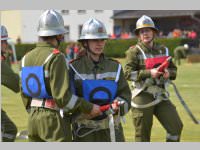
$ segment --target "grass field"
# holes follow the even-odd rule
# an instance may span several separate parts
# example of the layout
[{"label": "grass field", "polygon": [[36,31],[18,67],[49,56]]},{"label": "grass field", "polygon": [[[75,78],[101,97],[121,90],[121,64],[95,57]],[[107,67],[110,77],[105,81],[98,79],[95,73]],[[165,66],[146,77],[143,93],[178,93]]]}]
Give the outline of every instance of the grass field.
[{"label": "grass field", "polygon": [[[200,119],[200,63],[193,64],[189,64],[185,62],[178,68],[178,74],[177,79],[173,82],[175,82],[182,96],[189,107],[197,118]],[[25,110],[21,99],[20,94],[16,94],[11,91],[5,87],[1,86],[2,108],[6,111],[10,118],[14,121],[18,128],[18,131],[26,130],[27,123],[27,119],[28,115]],[[171,94],[170,96],[173,103],[175,104],[184,125],[181,140],[183,142],[200,142],[200,125],[194,124],[190,118],[177,98],[171,86],[169,86],[169,90]],[[165,131],[157,120],[158,119],[154,118],[154,124],[153,124],[151,140],[153,142],[164,142],[166,134]],[[134,142],[134,128],[132,122],[131,115],[130,111],[126,116],[126,124],[123,124],[125,133],[126,141],[130,142]],[[13,65],[13,69],[18,73],[18,69],[17,65]],[[124,65],[124,59],[119,59],[120,60]],[[19,139],[15,141],[20,141]]]}]

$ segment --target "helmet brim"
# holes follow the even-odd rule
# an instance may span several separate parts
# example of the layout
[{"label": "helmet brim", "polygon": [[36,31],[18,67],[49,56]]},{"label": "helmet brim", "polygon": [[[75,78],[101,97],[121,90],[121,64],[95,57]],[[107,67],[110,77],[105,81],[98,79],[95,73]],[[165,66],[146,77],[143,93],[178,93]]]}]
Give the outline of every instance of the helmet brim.
[{"label": "helmet brim", "polygon": [[80,41],[85,40],[89,40],[102,39],[108,39],[108,35],[101,36],[87,35],[86,36],[82,36],[77,40]]},{"label": "helmet brim", "polygon": [[69,32],[67,30],[63,28],[63,29],[49,30],[42,30],[38,32],[38,36],[52,36],[56,35],[65,34]]},{"label": "helmet brim", "polygon": [[140,28],[135,29],[135,32],[134,30],[135,35],[138,35],[139,34],[139,30],[145,28],[150,28],[156,32],[158,35],[159,31],[157,28],[151,27],[142,27]]}]

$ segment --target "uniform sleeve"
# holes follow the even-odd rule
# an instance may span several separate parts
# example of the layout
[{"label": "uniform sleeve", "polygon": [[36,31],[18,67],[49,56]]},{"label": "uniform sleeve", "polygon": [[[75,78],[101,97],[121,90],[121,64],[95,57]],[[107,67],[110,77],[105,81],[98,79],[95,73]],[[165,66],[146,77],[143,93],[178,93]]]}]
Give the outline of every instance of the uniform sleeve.
[{"label": "uniform sleeve", "polygon": [[[20,89],[20,93],[22,100],[22,101],[27,112],[31,111],[30,110],[31,97],[29,97],[24,94],[22,89],[21,78],[20,79],[19,85]],[[21,68],[21,61],[19,67],[21,71],[22,66]]]},{"label": "uniform sleeve", "polygon": [[128,80],[132,81],[136,81],[148,78],[151,76],[150,73],[150,71],[145,69],[140,69],[139,58],[137,55],[136,51],[133,51],[133,49],[129,49],[126,53],[125,71],[125,78]]},{"label": "uniform sleeve", "polygon": [[127,114],[131,106],[131,91],[127,82],[124,76],[123,69],[121,69],[119,81],[118,79],[118,85],[117,96],[116,100],[117,98],[120,102],[121,101],[125,103],[120,107],[120,115],[122,116],[126,114],[126,112]]},{"label": "uniform sleeve", "polygon": [[2,61],[1,64],[1,84],[5,86],[13,91],[17,93],[20,91],[19,84],[19,78],[18,74],[14,73],[14,72],[10,66],[4,61]]},{"label": "uniform sleeve", "polygon": [[68,72],[65,59],[63,55],[57,55],[53,61],[50,66],[50,71],[49,69],[50,75],[50,86],[52,95],[54,98],[56,102],[59,107],[64,109],[64,111],[68,111],[76,109],[80,109],[83,113],[89,113],[92,109],[92,104],[86,101],[82,98],[75,95],[70,91],[69,82],[69,72]]},{"label": "uniform sleeve", "polygon": [[174,61],[170,61],[170,63],[168,69],[170,76],[169,80],[170,79],[171,80],[175,80],[176,78],[177,72],[177,68],[173,62]]}]

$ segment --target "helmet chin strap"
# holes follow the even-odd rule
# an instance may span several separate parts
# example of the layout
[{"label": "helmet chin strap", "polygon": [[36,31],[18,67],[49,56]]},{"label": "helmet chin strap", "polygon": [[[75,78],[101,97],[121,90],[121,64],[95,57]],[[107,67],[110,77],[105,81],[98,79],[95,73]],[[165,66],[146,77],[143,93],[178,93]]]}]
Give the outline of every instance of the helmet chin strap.
[{"label": "helmet chin strap", "polygon": [[64,35],[61,39],[58,34],[57,36],[56,34],[56,40],[58,44],[58,47],[63,40],[64,42]]},{"label": "helmet chin strap", "polygon": [[97,60],[93,60],[95,59],[91,56],[94,55],[92,56],[97,55],[93,52],[92,51],[89,47],[89,44],[87,39],[86,43],[86,46],[85,46],[87,53],[88,51],[89,56],[93,61],[97,62]]}]

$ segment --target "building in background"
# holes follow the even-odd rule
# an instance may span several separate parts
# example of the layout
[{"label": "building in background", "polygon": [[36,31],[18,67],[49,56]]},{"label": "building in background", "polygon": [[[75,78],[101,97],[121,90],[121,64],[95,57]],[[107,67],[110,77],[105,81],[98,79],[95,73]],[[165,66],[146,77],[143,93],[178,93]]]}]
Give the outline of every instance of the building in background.
[{"label": "building in background", "polygon": [[174,29],[179,30],[186,32],[190,32],[196,31],[200,36],[200,10],[115,10],[113,15],[112,18],[114,22],[114,32],[115,34],[119,34],[125,32],[131,32],[133,35],[136,24],[137,19],[141,17],[142,15],[146,15],[152,18],[154,21],[157,27],[161,32],[162,35],[167,36],[171,31],[172,33]]},{"label": "building in background", "polygon": [[[34,43],[38,41],[37,32],[37,26],[39,18],[39,16],[46,10],[9,10],[7,11],[1,11],[1,24],[6,26],[9,32],[9,36],[13,38],[15,42],[20,39],[22,43]],[[79,37],[82,25],[85,21],[92,17],[96,18],[102,21],[106,26],[108,33],[108,34],[112,34],[113,30],[113,19],[111,19],[111,16],[113,16],[113,10],[56,10],[61,13],[64,19],[65,26],[68,31],[68,34],[66,34],[66,41],[76,41]]]}]

